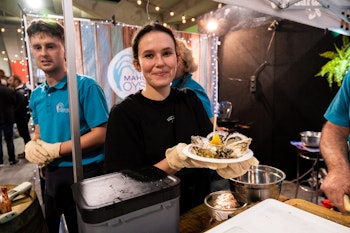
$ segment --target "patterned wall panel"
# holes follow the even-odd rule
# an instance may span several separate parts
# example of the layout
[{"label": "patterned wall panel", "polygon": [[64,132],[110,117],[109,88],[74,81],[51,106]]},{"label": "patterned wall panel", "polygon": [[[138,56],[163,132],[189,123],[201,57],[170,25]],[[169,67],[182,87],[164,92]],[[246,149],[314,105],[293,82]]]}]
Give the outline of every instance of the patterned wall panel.
[{"label": "patterned wall panel", "polygon": [[[79,73],[90,76],[99,82],[105,93],[109,107],[111,107],[123,99],[112,89],[108,81],[108,68],[112,60],[118,53],[131,46],[131,42],[134,34],[138,28],[137,26],[127,25],[119,23],[112,23],[108,21],[98,21],[83,19],[74,19],[75,34],[76,60],[77,73]],[[217,49],[215,37],[210,35],[175,31],[175,36],[185,40],[192,49],[195,59],[198,63],[199,67],[197,71],[193,74],[194,79],[200,83],[207,91],[208,95],[211,100],[215,100],[216,93],[214,86],[217,72],[216,64],[214,64],[216,57],[215,58]],[[27,15],[26,22],[30,23],[31,20],[39,17],[35,15]],[[34,75],[38,73],[38,69],[34,63],[30,68]],[[53,18],[62,22],[62,16]],[[33,77],[33,80],[37,81],[37,77]],[[34,60],[30,55],[30,59]]]}]

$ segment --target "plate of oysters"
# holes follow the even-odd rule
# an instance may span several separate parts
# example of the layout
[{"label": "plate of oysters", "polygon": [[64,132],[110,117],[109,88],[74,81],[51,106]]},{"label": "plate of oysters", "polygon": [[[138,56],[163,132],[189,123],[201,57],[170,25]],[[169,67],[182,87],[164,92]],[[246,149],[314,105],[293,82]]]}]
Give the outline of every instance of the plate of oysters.
[{"label": "plate of oysters", "polygon": [[209,134],[205,137],[197,136],[191,136],[191,144],[187,145],[183,150],[183,153],[190,158],[200,161],[204,162],[215,163],[235,163],[244,161],[250,159],[254,154],[249,148],[252,139],[240,133],[236,132],[230,134],[225,131],[217,131]]}]

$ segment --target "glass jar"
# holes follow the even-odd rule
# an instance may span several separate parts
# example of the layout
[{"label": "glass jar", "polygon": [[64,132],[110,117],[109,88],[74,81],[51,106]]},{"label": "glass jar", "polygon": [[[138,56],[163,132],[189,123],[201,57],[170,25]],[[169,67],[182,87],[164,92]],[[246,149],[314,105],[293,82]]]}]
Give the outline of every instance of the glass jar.
[{"label": "glass jar", "polygon": [[8,196],[7,187],[5,186],[1,186],[0,201],[0,214],[3,214],[11,211],[12,210],[11,206],[11,202]]}]

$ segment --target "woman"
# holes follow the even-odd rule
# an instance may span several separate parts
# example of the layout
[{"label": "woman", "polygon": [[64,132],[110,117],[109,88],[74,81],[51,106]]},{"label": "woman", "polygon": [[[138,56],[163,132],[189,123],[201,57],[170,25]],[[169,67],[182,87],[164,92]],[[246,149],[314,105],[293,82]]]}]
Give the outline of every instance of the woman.
[{"label": "woman", "polygon": [[166,150],[180,143],[190,143],[192,135],[206,136],[212,129],[212,125],[201,102],[193,91],[172,89],[170,85],[175,77],[178,64],[178,58],[176,52],[176,40],[171,30],[159,24],[148,24],[138,31],[132,43],[133,55],[134,59],[133,64],[138,71],[142,72],[145,78],[146,84],[144,89],[127,97],[123,102],[113,107],[110,113],[107,130],[105,148],[105,167],[107,172],[119,171],[125,169],[136,169],[149,166],[155,166],[169,174],[174,174],[181,179],[181,188],[180,207],[181,211],[187,210],[201,203],[210,190],[209,175],[208,169],[189,169],[185,168],[179,171],[169,164],[165,156]]}]

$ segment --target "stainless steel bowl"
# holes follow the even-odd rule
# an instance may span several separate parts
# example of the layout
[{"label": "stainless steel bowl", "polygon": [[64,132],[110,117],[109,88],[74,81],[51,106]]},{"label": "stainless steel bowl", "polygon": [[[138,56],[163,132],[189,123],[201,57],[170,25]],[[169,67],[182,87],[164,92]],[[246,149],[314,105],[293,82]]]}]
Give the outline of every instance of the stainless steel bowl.
[{"label": "stainless steel bowl", "polygon": [[230,179],[230,187],[234,195],[238,201],[246,203],[251,203],[261,201],[269,198],[278,199],[282,188],[282,183],[286,176],[284,172],[279,169],[270,166],[264,165],[256,165],[258,166],[253,166],[243,175],[239,177]]},{"label": "stainless steel bowl", "polygon": [[226,194],[231,194],[233,195],[232,191],[228,190],[222,190],[224,191],[219,191],[213,192],[209,194],[205,197],[204,202],[207,207],[208,212],[211,217],[212,220],[222,221],[223,220],[228,219],[229,215],[233,213],[237,210],[246,206],[247,204],[248,203],[244,203],[238,202],[234,209],[226,206],[225,207],[221,207],[215,206],[215,202],[217,198],[221,195]]},{"label": "stainless steel bowl", "polygon": [[307,147],[319,147],[321,135],[321,132],[307,131],[302,131],[304,132],[300,132],[301,140],[302,144]]}]

